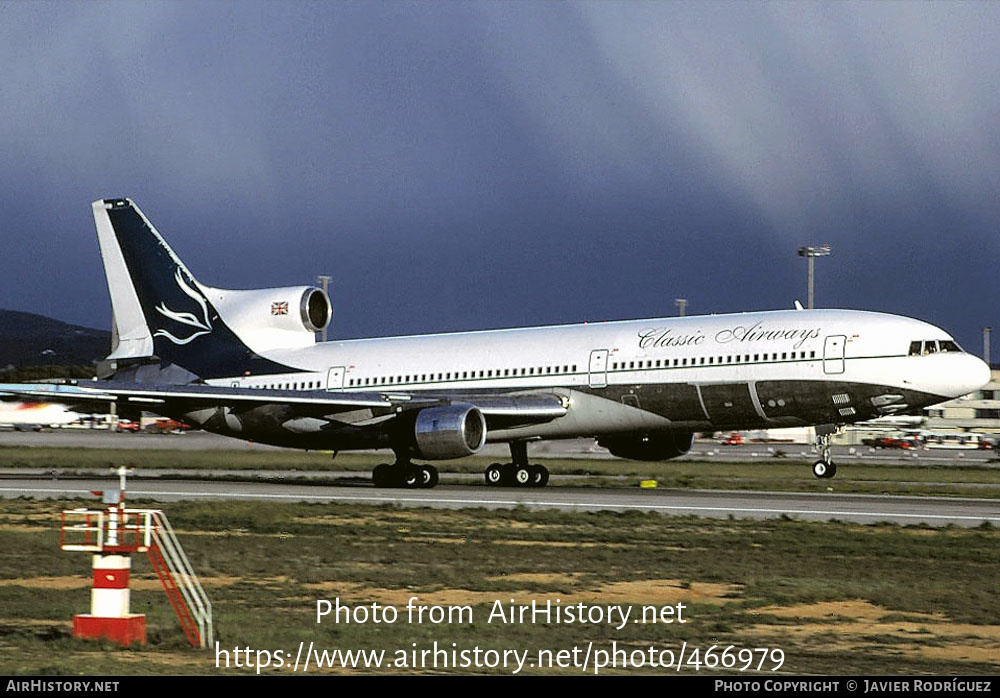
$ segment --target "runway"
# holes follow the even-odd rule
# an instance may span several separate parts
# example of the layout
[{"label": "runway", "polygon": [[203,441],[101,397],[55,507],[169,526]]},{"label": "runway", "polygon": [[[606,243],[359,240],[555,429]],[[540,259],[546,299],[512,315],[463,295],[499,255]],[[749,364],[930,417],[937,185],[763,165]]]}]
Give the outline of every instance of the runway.
[{"label": "runway", "polygon": [[[152,480],[131,479],[128,484],[129,500],[150,499],[158,501],[219,500],[393,504],[407,507],[508,509],[518,507],[572,511],[645,511],[671,515],[750,519],[787,518],[812,521],[838,520],[859,523],[891,522],[904,525],[923,524],[939,527],[949,525],[973,527],[986,523],[1000,526],[1000,500],[984,499],[701,490],[637,489],[610,489],[558,487],[539,489],[491,489],[484,486],[440,486],[432,490],[374,489],[361,481],[341,486],[322,486],[299,484],[173,480],[158,479]],[[0,480],[0,497],[64,498],[81,497],[97,501],[89,492],[114,486],[111,479],[52,479],[24,477]]]},{"label": "runway", "polygon": [[[72,448],[238,451],[288,451],[282,448],[249,442],[199,431],[180,434],[114,433],[103,430],[65,428],[38,432],[21,432],[0,430],[0,447],[37,447]],[[832,451],[837,462],[845,465],[854,462],[892,464],[974,466],[1000,468],[996,452],[984,450],[933,449],[906,451],[855,446],[833,446]],[[761,462],[774,459],[779,451],[789,460],[809,462],[816,458],[809,445],[798,443],[749,443],[738,446],[729,446],[706,440],[696,442],[684,459],[727,462]],[[594,439],[555,440],[531,444],[531,459],[564,458],[591,460],[617,460],[605,449],[597,446]],[[480,453],[502,461],[509,459],[509,448],[504,444],[488,444]]]}]

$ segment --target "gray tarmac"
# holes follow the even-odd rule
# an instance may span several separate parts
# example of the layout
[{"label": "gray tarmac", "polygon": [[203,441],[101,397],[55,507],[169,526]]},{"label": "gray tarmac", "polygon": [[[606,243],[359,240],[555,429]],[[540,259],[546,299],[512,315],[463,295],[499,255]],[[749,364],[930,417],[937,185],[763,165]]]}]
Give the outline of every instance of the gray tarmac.
[{"label": "gray tarmac", "polygon": [[[481,474],[447,474],[434,490],[374,489],[366,473],[239,471],[230,474],[239,477],[254,476],[280,479],[276,482],[244,482],[189,479],[207,475],[202,470],[177,480],[160,472],[157,477],[129,479],[129,497],[159,501],[222,500],[391,504],[410,507],[503,509],[518,507],[572,511],[641,511],[720,518],[760,519],[785,517],[814,521],[840,520],[861,523],[890,522],[901,524],[974,527],[986,523],[1000,526],[1000,500],[982,499],[702,490],[552,487],[540,489],[489,488],[482,484]],[[41,432],[0,432],[0,446],[95,448],[138,448],[192,450],[282,450],[200,432],[162,435],[109,433],[100,431],[63,429]],[[0,469],[0,496],[41,498],[90,497],[90,491],[116,486],[110,478],[84,472],[75,477],[27,469]],[[872,448],[835,448],[835,459],[847,465],[851,460],[922,463],[950,462],[956,465],[986,464],[994,455],[989,452],[879,452]],[[757,460],[774,458],[778,448],[790,459],[811,459],[809,447],[802,444],[751,444],[730,447],[704,441],[693,448],[698,458],[726,460]],[[559,457],[607,458],[607,453],[588,439],[532,445],[532,458]],[[282,476],[325,478],[323,484],[279,481]],[[504,446],[491,446],[489,453],[501,458],[507,453]]]},{"label": "gray tarmac", "polygon": [[[288,449],[249,442],[199,431],[176,434],[114,433],[101,430],[73,429],[53,429],[39,432],[0,431],[0,446],[84,448],[101,448],[187,450],[279,451]],[[837,463],[863,462],[949,465],[974,465],[1000,468],[996,452],[986,450],[930,449],[911,451],[877,449],[861,446],[836,446],[831,450]],[[708,460],[751,462],[783,457],[798,460],[812,460],[816,457],[809,445],[798,443],[749,443],[738,446],[729,446],[709,441],[697,441],[685,458],[702,458]],[[560,458],[603,459],[615,460],[607,450],[596,445],[594,438],[532,443],[528,446],[531,459]],[[509,461],[509,449],[503,444],[492,444],[483,448],[482,455]],[[389,451],[380,451],[387,456]]]},{"label": "gray tarmac", "polygon": [[[375,489],[361,476],[334,486],[282,483],[146,480],[131,479],[128,484],[129,500],[148,499],[157,501],[210,500],[391,504],[408,507],[509,509],[517,507],[571,511],[640,511],[719,518],[762,519],[785,517],[810,521],[837,520],[860,523],[891,522],[904,525],[915,524],[972,527],[987,523],[1000,526],[1000,500],[982,499],[730,491],[610,489],[559,487],[536,489],[491,488],[459,485],[440,486],[431,490]],[[93,498],[89,492],[114,486],[113,479],[55,479],[7,477],[0,481],[0,498],[27,497],[41,499],[76,497]]]}]

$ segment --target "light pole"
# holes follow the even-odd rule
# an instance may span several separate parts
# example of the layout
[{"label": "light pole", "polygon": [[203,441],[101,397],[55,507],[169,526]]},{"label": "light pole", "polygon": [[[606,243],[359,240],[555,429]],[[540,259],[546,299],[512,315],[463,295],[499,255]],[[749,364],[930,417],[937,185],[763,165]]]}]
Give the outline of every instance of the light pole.
[{"label": "light pole", "polygon": [[[330,296],[328,290],[331,277],[327,275],[317,275],[317,282],[328,297]],[[328,336],[328,324],[321,330],[321,341],[326,343]]]},{"label": "light pole", "polygon": [[814,309],[814,261],[815,257],[830,255],[831,251],[830,244],[820,246],[800,246],[798,249],[798,255],[807,258],[808,268],[808,309]]},{"label": "light pole", "polygon": [[684,317],[686,313],[686,307],[689,300],[682,298],[678,298],[674,301],[678,309],[678,314],[680,317]]}]

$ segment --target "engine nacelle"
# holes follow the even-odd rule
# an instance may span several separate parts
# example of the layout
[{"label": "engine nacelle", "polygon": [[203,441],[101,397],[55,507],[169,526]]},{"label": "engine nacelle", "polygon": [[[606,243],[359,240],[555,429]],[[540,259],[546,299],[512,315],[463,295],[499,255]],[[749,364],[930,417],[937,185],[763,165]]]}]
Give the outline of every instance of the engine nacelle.
[{"label": "engine nacelle", "polygon": [[598,438],[598,444],[606,448],[615,456],[626,459],[644,461],[658,461],[671,459],[686,454],[690,449],[694,440],[694,433],[672,432],[661,432],[655,434],[639,436]]},{"label": "engine nacelle", "polygon": [[476,453],[485,445],[486,435],[486,421],[481,411],[471,404],[455,404],[449,406],[424,409],[417,413],[414,430],[417,449],[421,457],[434,460],[442,460],[465,457]]},{"label": "engine nacelle", "polygon": [[315,334],[328,326],[332,317],[332,306],[328,295],[320,288],[305,286],[265,289],[239,290],[227,290],[201,286],[202,290],[227,325],[252,349],[259,352],[271,349],[304,347],[315,343]]}]

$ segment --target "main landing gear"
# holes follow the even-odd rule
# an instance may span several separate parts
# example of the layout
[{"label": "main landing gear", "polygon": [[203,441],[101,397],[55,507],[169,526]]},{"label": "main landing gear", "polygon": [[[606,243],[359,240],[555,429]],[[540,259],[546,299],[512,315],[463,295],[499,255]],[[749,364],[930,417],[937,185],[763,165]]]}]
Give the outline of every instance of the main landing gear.
[{"label": "main landing gear", "polygon": [[439,478],[438,470],[432,465],[411,463],[408,459],[403,461],[397,457],[397,461],[393,464],[384,463],[376,466],[372,473],[372,481],[375,487],[383,488],[388,487],[423,488],[430,489],[437,485]]},{"label": "main landing gear", "polygon": [[[512,458],[510,463],[493,463],[484,470],[486,485],[506,487],[544,487],[549,481],[549,471],[542,465],[528,463],[526,442],[512,442],[510,446]],[[372,482],[376,488],[400,487],[415,489],[420,488],[429,489],[437,485],[439,480],[438,470],[432,465],[411,463],[408,454],[396,452],[396,460],[393,464],[383,463],[376,466],[372,472]]]},{"label": "main landing gear", "polygon": [[817,434],[815,448],[821,455],[820,459],[813,463],[812,467],[812,471],[815,477],[823,479],[831,479],[836,475],[837,469],[836,465],[832,460],[830,449],[830,441],[835,430],[822,434],[819,431],[819,427],[817,427]]},{"label": "main landing gear", "polygon": [[484,470],[486,485],[506,487],[544,487],[549,479],[548,469],[541,465],[528,463],[526,442],[510,442],[512,462],[508,463],[493,463]]}]

